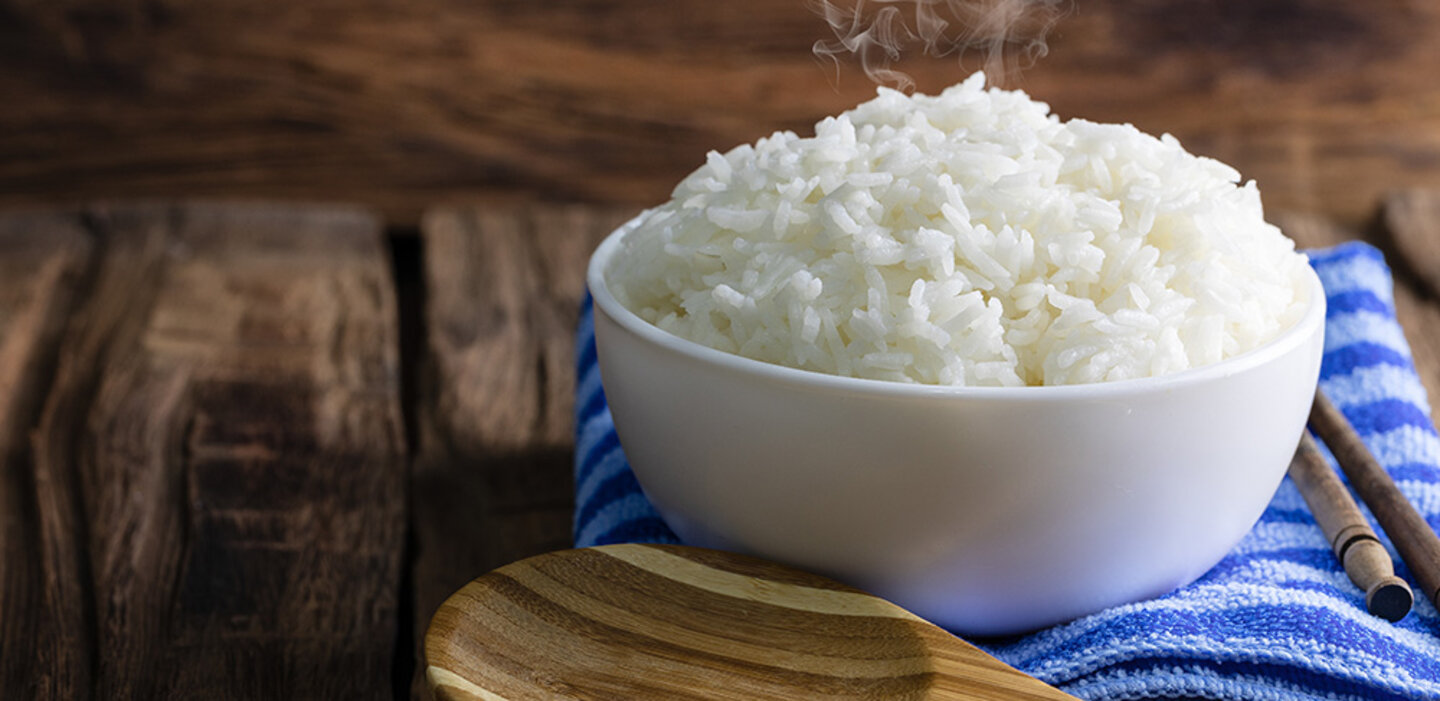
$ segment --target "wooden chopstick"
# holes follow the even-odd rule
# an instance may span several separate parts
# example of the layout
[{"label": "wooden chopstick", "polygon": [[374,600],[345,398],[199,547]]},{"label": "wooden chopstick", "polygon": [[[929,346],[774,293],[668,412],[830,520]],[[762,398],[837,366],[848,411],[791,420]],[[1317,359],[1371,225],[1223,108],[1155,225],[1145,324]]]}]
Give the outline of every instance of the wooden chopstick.
[{"label": "wooden chopstick", "polygon": [[1413,594],[1407,583],[1395,575],[1392,560],[1337,474],[1323,459],[1313,438],[1307,433],[1302,433],[1301,441],[1289,467],[1289,474],[1309,506],[1337,558],[1342,564],[1351,581],[1365,593],[1366,608],[1372,614],[1393,622],[1404,618],[1412,608]]},{"label": "wooden chopstick", "polygon": [[1440,608],[1440,538],[1398,488],[1389,475],[1370,452],[1349,422],[1321,391],[1317,390],[1309,421],[1310,427],[1331,450],[1356,492],[1369,508],[1396,548],[1401,558],[1414,574],[1423,596]]}]

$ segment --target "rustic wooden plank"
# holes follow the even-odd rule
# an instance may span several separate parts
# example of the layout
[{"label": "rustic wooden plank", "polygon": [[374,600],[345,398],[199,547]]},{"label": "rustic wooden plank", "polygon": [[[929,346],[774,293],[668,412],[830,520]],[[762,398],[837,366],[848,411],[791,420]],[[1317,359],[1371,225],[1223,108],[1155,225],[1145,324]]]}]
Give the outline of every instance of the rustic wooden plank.
[{"label": "rustic wooden plank", "polygon": [[476,576],[521,558],[569,546],[572,508],[573,340],[584,283],[584,266],[595,244],[632,212],[576,207],[535,207],[516,209],[446,208],[427,214],[423,230],[425,293],[426,381],[420,389],[418,456],[413,469],[414,530],[418,551],[413,567],[417,645],[432,614],[445,598]]},{"label": "rustic wooden plank", "polygon": [[[242,0],[0,0],[0,93],[10,98],[0,118],[0,204],[82,196],[203,194],[360,200],[383,208],[391,219],[412,225],[432,202],[485,197],[565,199],[650,204],[663,200],[680,176],[701,164],[705,150],[749,142],[776,129],[802,129],[873,94],[872,84],[847,62],[837,79],[809,50],[830,31],[800,0],[715,2],[446,0],[298,0],[261,6]],[[1151,132],[1172,132],[1195,151],[1223,159],[1259,181],[1272,207],[1320,211],[1357,226],[1371,214],[1378,194],[1401,185],[1440,186],[1440,85],[1425,68],[1440,64],[1440,4],[1404,0],[1340,3],[1324,0],[1192,1],[1126,0],[1076,4],[1051,34],[1048,55],[1012,82],[1052,104],[1061,115],[1132,123]],[[921,89],[932,92],[966,74],[953,57],[928,59],[912,54],[897,66],[912,73]]]},{"label": "rustic wooden plank", "polygon": [[90,295],[63,338],[55,381],[36,434],[34,465],[41,514],[75,503],[84,517],[58,527],[71,529],[77,571],[51,583],[70,605],[84,612],[89,665],[67,670],[82,686],[49,694],[57,698],[378,698],[390,695],[405,510],[404,440],[398,401],[395,303],[378,223],[366,214],[346,209],[205,205],[96,209],[91,220],[104,249]]},{"label": "rustic wooden plank", "polygon": [[[42,540],[55,532],[51,524],[43,525],[36,504],[36,482],[30,471],[30,431],[34,428],[53,370],[58,340],[79,291],[85,282],[93,244],[76,212],[31,212],[0,215],[0,695],[7,698],[70,697],[88,684],[89,650],[84,638],[83,608],[57,605],[72,602],[79,589],[65,579],[74,575],[74,559],[53,560],[51,546],[73,546],[70,538],[54,544]],[[49,513],[48,519],[70,515]],[[56,584],[68,591],[56,592]]]},{"label": "rustic wooden plank", "polygon": [[[1395,281],[1395,305],[1397,318],[1403,329],[1412,351],[1414,364],[1427,392],[1433,416],[1434,408],[1440,406],[1440,299],[1417,288],[1415,282],[1404,274],[1397,274]],[[1302,247],[1330,246],[1343,241],[1361,238],[1358,234],[1326,217],[1314,214],[1280,213],[1275,218],[1276,223]],[[1418,264],[1406,257],[1404,253],[1393,250],[1386,240],[1376,241],[1386,250],[1387,260],[1398,272]]]},{"label": "rustic wooden plank", "polygon": [[1386,196],[1383,206],[1383,217],[1386,230],[1407,267],[1407,272],[1413,274],[1426,286],[1431,297],[1440,297],[1440,190],[1412,188],[1394,191]]},{"label": "rustic wooden plank", "polygon": [[1440,244],[1436,238],[1440,233],[1436,217],[1440,217],[1440,195],[1433,191],[1410,190],[1393,194],[1386,199],[1383,210],[1384,232],[1391,243],[1387,252],[1393,265],[1400,271],[1396,302],[1397,312],[1406,328],[1416,363],[1427,388],[1433,419],[1436,408],[1440,406]]}]

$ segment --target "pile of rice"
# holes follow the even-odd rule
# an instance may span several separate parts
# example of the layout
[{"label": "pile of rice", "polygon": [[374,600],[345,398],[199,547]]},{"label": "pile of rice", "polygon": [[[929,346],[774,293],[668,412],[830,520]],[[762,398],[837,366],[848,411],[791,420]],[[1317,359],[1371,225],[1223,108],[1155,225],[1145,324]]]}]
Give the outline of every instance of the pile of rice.
[{"label": "pile of rice", "polygon": [[771,363],[845,376],[941,385],[1006,386],[1078,384],[1162,375],[1219,361],[1263,345],[1298,320],[1303,310],[1305,260],[1277,228],[1264,222],[1259,190],[1226,164],[1189,154],[1169,134],[1157,139],[1130,126],[1060,120],[1023,92],[984,88],[984,75],[978,74],[936,96],[908,95],[882,88],[875,99],[817,124],[811,139],[786,131],[708,158],[674,190],[673,201],[644,213],[606,276],[620,303],[663,330],[716,349]]}]

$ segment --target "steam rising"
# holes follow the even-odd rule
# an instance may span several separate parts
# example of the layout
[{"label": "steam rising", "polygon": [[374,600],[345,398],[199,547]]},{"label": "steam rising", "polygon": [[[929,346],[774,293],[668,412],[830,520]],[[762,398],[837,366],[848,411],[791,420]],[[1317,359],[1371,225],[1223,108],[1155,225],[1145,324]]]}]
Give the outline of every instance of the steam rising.
[{"label": "steam rising", "polygon": [[905,52],[919,47],[925,56],[942,57],[973,50],[982,54],[985,72],[994,79],[1008,76],[1020,68],[1027,67],[1047,53],[1046,34],[1071,6],[1069,0],[809,0],[809,4],[826,22],[834,33],[835,41],[818,40],[812,49],[817,57],[838,63],[840,54],[854,55],[872,81],[909,92],[915,82],[906,74],[891,67]]}]

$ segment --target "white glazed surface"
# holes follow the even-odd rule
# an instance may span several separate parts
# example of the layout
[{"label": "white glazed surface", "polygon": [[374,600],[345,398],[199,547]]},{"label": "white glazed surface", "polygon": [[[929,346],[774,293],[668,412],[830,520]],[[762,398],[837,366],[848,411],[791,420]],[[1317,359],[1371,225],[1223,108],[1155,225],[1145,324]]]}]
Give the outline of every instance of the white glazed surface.
[{"label": "white glazed surface", "polygon": [[1058,623],[1112,606],[1161,595],[1197,578],[1222,558],[1256,522],[1286,472],[1315,391],[1323,343],[1324,292],[1312,271],[1309,285],[1310,307],[1298,324],[1264,347],[1220,363],[1164,377],[1060,387],[968,388],[911,385],[833,376],[767,364],[711,349],[663,332],[622,307],[607,290],[604,273],[629,225],[612,234],[595,252],[588,271],[603,384],[621,442],[644,492],[687,544],[742,551],[828,575],[880,595],[944,627],[970,634],[1009,634]]}]

